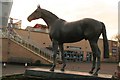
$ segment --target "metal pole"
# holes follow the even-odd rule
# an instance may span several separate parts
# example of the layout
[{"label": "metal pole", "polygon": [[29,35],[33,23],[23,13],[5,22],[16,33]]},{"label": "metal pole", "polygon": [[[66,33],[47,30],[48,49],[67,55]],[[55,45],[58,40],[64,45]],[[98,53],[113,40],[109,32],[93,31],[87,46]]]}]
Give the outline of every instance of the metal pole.
[{"label": "metal pole", "polygon": [[29,26],[28,28],[28,39],[30,39],[30,34],[31,30]]},{"label": "metal pole", "polygon": [[13,18],[10,18],[10,23],[8,25],[8,54],[10,54],[10,36],[13,30],[12,31],[13,23]]}]

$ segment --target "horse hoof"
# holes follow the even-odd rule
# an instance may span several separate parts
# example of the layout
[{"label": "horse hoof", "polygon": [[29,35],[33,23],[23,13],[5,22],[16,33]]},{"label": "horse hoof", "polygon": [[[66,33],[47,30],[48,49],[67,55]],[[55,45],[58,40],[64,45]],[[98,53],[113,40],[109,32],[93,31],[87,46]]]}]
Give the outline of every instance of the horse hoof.
[{"label": "horse hoof", "polygon": [[50,69],[50,71],[54,71],[54,69]]},{"label": "horse hoof", "polygon": [[62,73],[64,70],[65,69],[61,69]]},{"label": "horse hoof", "polygon": [[98,73],[95,73],[92,75],[97,76],[98,76]]},{"label": "horse hoof", "polygon": [[90,71],[89,74],[93,74],[93,71]]},{"label": "horse hoof", "polygon": [[58,64],[62,64],[62,61],[58,60],[58,62],[57,60]]}]

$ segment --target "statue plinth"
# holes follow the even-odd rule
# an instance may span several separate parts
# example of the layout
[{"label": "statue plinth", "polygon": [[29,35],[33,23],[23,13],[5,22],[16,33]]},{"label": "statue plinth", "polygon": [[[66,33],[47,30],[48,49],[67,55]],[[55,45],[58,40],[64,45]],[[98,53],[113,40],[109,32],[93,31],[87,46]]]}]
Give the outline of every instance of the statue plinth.
[{"label": "statue plinth", "polygon": [[106,79],[104,80],[109,79],[113,76],[112,75],[102,74],[97,75],[99,76],[94,76],[90,74],[85,72],[71,71],[67,71],[61,72],[60,70],[56,70],[53,72],[49,71],[49,69],[37,68],[28,68],[30,69],[26,69],[25,74],[26,78],[27,77],[42,78],[43,79],[73,79],[77,78],[82,79],[89,79],[87,80],[92,79],[90,80],[95,79],[101,79],[99,80]]}]

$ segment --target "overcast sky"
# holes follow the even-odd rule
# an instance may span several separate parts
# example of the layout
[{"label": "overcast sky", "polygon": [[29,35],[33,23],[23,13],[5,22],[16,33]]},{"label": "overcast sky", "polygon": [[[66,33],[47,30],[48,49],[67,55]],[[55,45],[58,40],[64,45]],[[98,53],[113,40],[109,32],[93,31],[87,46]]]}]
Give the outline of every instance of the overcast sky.
[{"label": "overcast sky", "polygon": [[43,8],[50,11],[58,16],[58,17],[70,22],[73,21],[79,20],[85,18],[92,18],[96,19],[105,23],[107,31],[108,38],[111,39],[112,36],[118,33],[118,1],[120,0],[13,0],[13,4],[10,16],[14,18],[22,20],[22,28],[26,28],[26,26],[33,26],[38,23],[42,24],[46,24],[45,23],[44,21],[40,19],[35,21],[29,22],[27,21],[27,17],[36,9],[38,4],[40,4],[41,8]]}]

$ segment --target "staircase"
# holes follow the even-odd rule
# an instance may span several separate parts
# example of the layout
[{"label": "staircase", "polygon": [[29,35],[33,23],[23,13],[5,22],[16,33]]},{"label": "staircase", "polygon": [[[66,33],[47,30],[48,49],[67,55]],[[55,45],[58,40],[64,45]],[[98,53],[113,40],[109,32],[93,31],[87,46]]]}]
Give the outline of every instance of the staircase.
[{"label": "staircase", "polygon": [[52,63],[52,60],[53,56],[52,58],[53,52],[52,51],[39,45],[33,41],[29,39],[24,38],[17,34],[17,33],[14,29],[12,33],[10,33],[7,29],[7,33],[3,33],[2,36],[3,37],[5,37],[11,40],[24,48],[32,52],[34,53],[32,54],[35,54],[39,56],[41,56],[39,57],[49,62],[50,63]]}]

